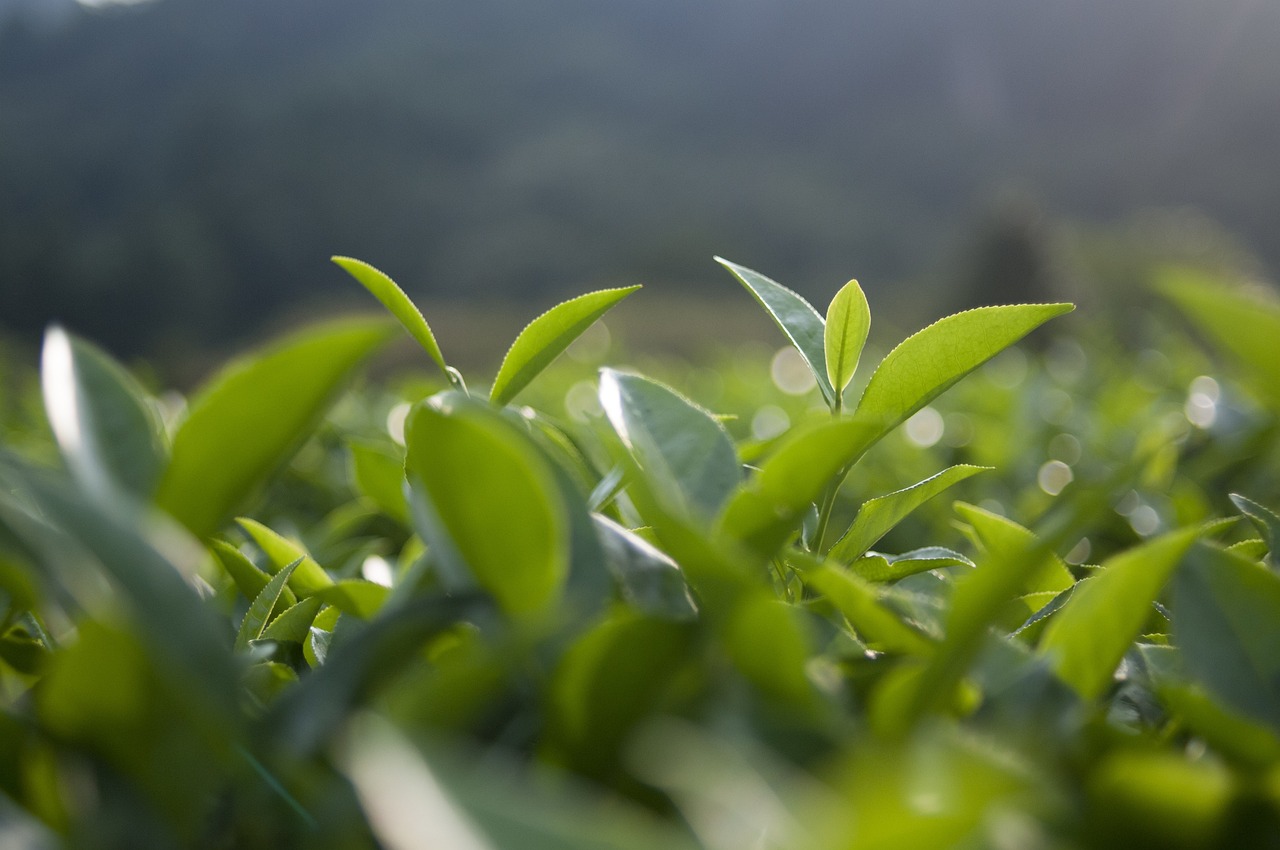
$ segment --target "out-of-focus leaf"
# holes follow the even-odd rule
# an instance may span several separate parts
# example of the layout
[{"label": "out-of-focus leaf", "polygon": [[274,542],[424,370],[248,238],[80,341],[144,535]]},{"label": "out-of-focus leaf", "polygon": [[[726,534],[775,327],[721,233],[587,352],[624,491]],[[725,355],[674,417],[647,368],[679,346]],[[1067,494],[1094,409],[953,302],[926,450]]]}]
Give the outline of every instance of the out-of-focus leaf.
[{"label": "out-of-focus leaf", "polygon": [[801,518],[839,474],[857,459],[881,430],[879,424],[853,419],[839,419],[793,429],[755,473],[736,489],[725,508],[719,526],[721,535],[742,544],[764,558],[773,555],[799,527]]},{"label": "out-of-focus leaf", "polygon": [[641,376],[605,369],[601,372],[599,393],[601,404],[612,426],[648,481],[663,500],[692,518],[708,522],[717,513],[741,480],[740,466],[734,446],[724,428],[708,413],[666,386]]},{"label": "out-of-focus leaf", "polygon": [[491,389],[491,401],[500,406],[508,403],[579,336],[592,324],[620,301],[641,287],[632,286],[588,293],[557,305],[535,319],[521,331],[504,358]]},{"label": "out-of-focus leaf", "polygon": [[351,457],[351,474],[356,487],[360,493],[371,501],[382,511],[407,527],[410,523],[410,514],[404,494],[404,463],[402,454],[388,447],[369,441],[353,439],[347,442]]},{"label": "out-of-focus leaf", "polygon": [[227,366],[192,400],[188,414],[174,436],[171,459],[159,484],[155,502],[201,538],[212,534],[277,467],[284,463],[311,432],[345,380],[362,361],[390,338],[392,331],[384,321],[342,321],[306,330]]},{"label": "out-of-focus leaf", "polygon": [[1256,563],[1204,542],[1194,545],[1174,579],[1173,618],[1174,637],[1190,677],[1202,683],[1226,705],[1242,713],[1280,729],[1280,605],[1280,577]]},{"label": "out-of-focus leaf", "polygon": [[260,638],[270,621],[272,613],[276,610],[289,577],[302,562],[300,558],[286,566],[273,576],[261,593],[254,599],[249,608],[238,632],[235,644],[235,651],[240,652],[247,650],[250,641]]},{"label": "out-of-focus leaf", "polygon": [[364,261],[335,255],[331,260],[345,270],[379,300],[421,346],[445,374],[449,375],[448,368],[436,339],[423,315],[404,292],[389,276]]},{"label": "out-of-focus leaf", "polygon": [[1099,697],[1111,681],[1113,673],[1148,619],[1150,607],[1186,552],[1199,536],[1202,529],[1192,528],[1170,533],[1123,552],[1104,563],[1100,571],[1076,585],[1070,597],[1047,624],[1037,651],[1048,660],[1055,673],[1089,701]]},{"label": "out-of-focus leaf", "polygon": [[875,369],[856,410],[869,419],[883,419],[886,432],[915,413],[970,372],[1048,320],[1074,309],[1070,303],[985,307],[958,313],[940,320],[909,337],[892,350]]},{"label": "out-of-focus leaf", "polygon": [[851,526],[830,550],[829,557],[838,562],[848,564],[861,557],[882,537],[917,508],[954,484],[990,467],[958,465],[951,467],[909,487],[864,502]]},{"label": "out-of-focus leaf", "polygon": [[297,567],[293,571],[289,586],[299,598],[304,598],[333,585],[333,579],[310,555],[301,545],[283,536],[266,526],[252,519],[241,517],[235,520],[242,529],[264,553],[272,566],[277,572],[287,565],[297,563]]},{"label": "out-of-focus leaf", "polygon": [[827,376],[836,397],[840,398],[854,375],[869,331],[871,320],[870,312],[866,297],[857,281],[851,279],[835,296],[828,308],[824,331],[824,346]]},{"label": "out-of-focus leaf", "polygon": [[841,568],[800,553],[793,553],[787,560],[802,567],[804,582],[823,594],[848,622],[863,641],[873,648],[888,652],[927,657],[933,652],[934,643],[903,621],[897,614],[883,604],[875,587]]},{"label": "out-of-focus leaf", "polygon": [[79,483],[96,498],[108,500],[123,494],[142,504],[150,500],[168,458],[163,426],[142,389],[127,371],[103,351],[55,326],[46,333],[42,356],[41,378],[46,414],[67,467]]},{"label": "out-of-focus leaf", "polygon": [[696,614],[685,580],[677,564],[669,557],[648,542],[609,519],[594,513],[592,517],[595,524],[608,566],[619,586],[623,599],[638,612],[656,617],[679,620],[692,619]]},{"label": "out-of-focus leaf", "polygon": [[366,580],[348,579],[339,581],[329,586],[316,591],[314,597],[350,615],[368,620],[376,615],[390,597],[391,589],[382,585]]},{"label": "out-of-focus leaf", "polygon": [[415,407],[406,426],[407,467],[412,487],[424,495],[424,534],[438,557],[459,556],[465,568],[510,614],[540,611],[559,598],[569,572],[569,522],[552,472],[528,439],[494,410],[452,392],[434,397]]},{"label": "out-of-focus leaf", "polygon": [[1240,763],[1259,769],[1264,769],[1280,761],[1280,738],[1274,730],[1226,709],[1201,688],[1186,684],[1167,684],[1159,688],[1160,697],[1183,725],[1210,744],[1213,748]]},{"label": "out-of-focus leaf", "polygon": [[[1030,552],[1036,549],[1036,535],[1028,529],[1004,517],[971,504],[956,502],[955,509],[972,528],[987,558],[999,560],[1015,552]],[[1059,592],[1071,586],[1074,580],[1065,563],[1052,550],[1044,550],[1034,568],[1025,571],[1026,579],[1019,595],[1041,592]],[[983,562],[980,558],[978,562],[980,569]]]},{"label": "out-of-focus leaf", "polygon": [[757,272],[716,256],[717,261],[734,275],[767,311],[794,346],[809,367],[826,402],[831,406],[835,405],[836,393],[828,376],[825,348],[825,324],[821,315],[800,295]]},{"label": "out-of-focus leaf", "polygon": [[814,703],[815,691],[806,674],[806,665],[812,652],[812,640],[797,609],[774,598],[768,593],[762,592],[746,596],[738,602],[721,632],[721,637],[730,656],[738,670],[763,693],[796,707],[805,707]]},{"label": "out-of-focus leaf", "polygon": [[1209,759],[1192,762],[1170,752],[1121,751],[1108,758],[1091,773],[1087,790],[1091,804],[1089,811],[1096,823],[1092,825],[1094,834],[1104,836],[1117,847],[1194,848],[1228,846],[1219,834],[1232,794],[1232,778],[1222,763]]}]

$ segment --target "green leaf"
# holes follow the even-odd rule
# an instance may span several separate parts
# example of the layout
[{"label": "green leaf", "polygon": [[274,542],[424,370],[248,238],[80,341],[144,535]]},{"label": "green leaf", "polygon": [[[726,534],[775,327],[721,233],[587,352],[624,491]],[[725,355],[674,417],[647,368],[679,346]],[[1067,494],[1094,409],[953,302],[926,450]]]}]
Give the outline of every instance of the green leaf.
[{"label": "green leaf", "polygon": [[835,296],[828,308],[824,332],[824,346],[827,375],[836,397],[840,398],[854,375],[869,331],[871,320],[869,305],[857,280],[850,280]]},{"label": "green leaf", "polygon": [[883,420],[887,432],[919,410],[970,372],[1050,319],[1074,309],[1072,304],[1043,304],[985,307],[958,313],[940,320],[909,337],[892,350],[876,368],[857,407],[858,413]]},{"label": "green leaf", "polygon": [[171,459],[159,484],[155,502],[200,537],[208,537],[294,452],[322,417],[343,382],[362,361],[391,337],[385,322],[345,321],[308,329],[229,365],[191,402],[190,411],[174,437]]},{"label": "green leaf", "polygon": [[828,376],[825,350],[825,331],[823,318],[805,299],[793,291],[754,271],[716,256],[717,261],[734,275],[767,311],[807,363],[827,404],[834,407],[836,403],[836,393]]},{"label": "green leaf", "polygon": [[494,380],[490,395],[493,403],[500,406],[507,404],[583,332],[613,306],[642,287],[632,286],[589,293],[559,304],[533,320],[519,334],[508,351]]},{"label": "green leaf", "polygon": [[123,494],[140,503],[149,502],[165,466],[168,452],[163,426],[140,385],[122,366],[96,347],[54,326],[46,334],[42,355],[41,378],[46,414],[68,469],[84,489],[99,499],[110,500]]},{"label": "green leaf", "polygon": [[302,644],[309,635],[311,626],[323,604],[321,598],[313,596],[285,608],[279,615],[275,617],[261,634],[262,639]]},{"label": "green leaf", "polygon": [[[1003,560],[1018,552],[1039,550],[1037,536],[1028,529],[1009,519],[974,505],[957,501],[954,508],[971,526],[979,543],[984,551],[984,557],[978,560],[979,568],[988,560]],[[1021,570],[1025,576],[1023,583],[1018,589],[1019,595],[1043,592],[1060,592],[1073,584],[1074,578],[1064,562],[1052,550],[1044,550],[1036,563],[1025,566]]]},{"label": "green leaf", "polygon": [[722,629],[721,636],[728,654],[739,671],[763,693],[796,706],[811,704],[815,693],[806,673],[806,665],[812,651],[811,638],[797,608],[773,598],[771,593],[749,594],[738,602]]},{"label": "green leaf", "polygon": [[449,377],[449,371],[435,337],[423,315],[401,288],[388,276],[374,267],[360,260],[341,256],[335,256],[330,259],[346,271],[376,297],[422,347],[445,374]]},{"label": "green leaf", "polygon": [[1265,299],[1248,292],[1223,286],[1221,281],[1209,274],[1186,268],[1166,268],[1157,277],[1157,288],[1177,306],[1195,326],[1240,363],[1254,380],[1257,390],[1275,405],[1280,403],[1280,304],[1274,299]]},{"label": "green leaf", "polygon": [[876,542],[921,505],[960,481],[989,468],[969,465],[956,465],[904,489],[864,502],[851,526],[829,551],[829,558],[841,563],[850,563],[864,555]]},{"label": "green leaf", "polygon": [[[225,541],[214,539],[209,544],[218,561],[236,585],[241,594],[251,602],[257,597],[270,581],[271,576],[261,570],[245,555],[241,551]],[[294,605],[297,601],[296,596],[287,586],[283,597],[287,605]]]},{"label": "green leaf", "polygon": [[1076,585],[1069,599],[1049,621],[1037,650],[1040,655],[1046,657],[1055,673],[1087,700],[1099,698],[1110,684],[1115,670],[1149,618],[1151,606],[1186,552],[1201,534],[1202,529],[1190,528],[1170,533],[1123,552],[1106,561],[1097,573]]},{"label": "green leaf", "polygon": [[351,459],[351,475],[357,490],[387,515],[407,526],[411,522],[403,487],[405,479],[402,453],[380,443],[351,438],[348,443]]},{"label": "green leaf", "polygon": [[725,429],[707,412],[664,385],[641,376],[604,369],[601,373],[599,392],[602,406],[613,428],[659,496],[687,516],[707,521],[713,518],[741,480],[741,471],[735,448]]},{"label": "green leaf", "polygon": [[1239,494],[1232,493],[1229,497],[1238,510],[1246,516],[1265,540],[1267,552],[1263,561],[1274,570],[1280,569],[1280,515],[1261,505]]},{"label": "green leaf", "polygon": [[867,581],[881,583],[890,583],[921,572],[952,567],[974,567],[973,562],[957,552],[941,547],[925,547],[897,555],[886,555],[878,553],[869,553],[849,565],[849,572]]},{"label": "green leaf", "polygon": [[1173,633],[1189,675],[1202,683],[1228,706],[1280,729],[1280,606],[1280,576],[1251,561],[1203,542],[1194,546],[1174,579]]},{"label": "green leaf", "polygon": [[838,475],[857,459],[880,431],[879,425],[855,419],[842,419],[793,428],[755,473],[739,486],[726,506],[719,524],[721,535],[742,543],[764,558],[773,555],[797,529],[804,514]]},{"label": "green leaf", "polygon": [[412,487],[422,492],[428,516],[423,517],[427,542],[442,558],[455,554],[484,589],[510,614],[541,610],[557,600],[566,581],[569,564],[569,521],[552,472],[527,437],[495,411],[452,392],[433,397],[415,407],[406,426],[407,469]]},{"label": "green leaf", "polygon": [[314,597],[350,615],[367,620],[375,616],[390,596],[391,592],[390,588],[373,582],[357,579],[346,579],[315,591]]},{"label": "green leaf", "polygon": [[252,602],[243,620],[236,639],[235,649],[238,653],[248,650],[250,641],[260,638],[271,620],[271,616],[282,597],[287,581],[294,571],[303,561],[299,558],[282,569],[272,578],[264,589]]},{"label": "green leaf", "polygon": [[276,571],[289,564],[298,562],[289,585],[299,598],[304,598],[333,585],[333,580],[324,568],[313,559],[303,546],[284,537],[268,527],[252,519],[241,517],[235,521],[263,552]]},{"label": "green leaf", "polygon": [[911,627],[883,603],[875,586],[832,564],[802,553],[794,552],[788,556],[788,562],[801,568],[804,582],[822,594],[848,622],[861,639],[870,646],[883,651],[918,656],[928,656],[933,652],[934,644],[926,637]]}]

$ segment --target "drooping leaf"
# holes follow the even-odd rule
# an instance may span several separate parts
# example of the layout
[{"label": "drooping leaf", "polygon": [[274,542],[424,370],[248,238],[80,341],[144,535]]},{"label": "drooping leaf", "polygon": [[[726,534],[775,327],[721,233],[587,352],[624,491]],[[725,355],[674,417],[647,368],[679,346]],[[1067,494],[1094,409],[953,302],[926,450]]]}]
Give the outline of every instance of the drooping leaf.
[{"label": "drooping leaf", "polygon": [[1047,624],[1037,651],[1047,659],[1055,673],[1088,700],[1097,699],[1110,683],[1115,670],[1149,618],[1150,607],[1186,552],[1199,536],[1201,529],[1191,528],[1169,533],[1123,552],[1104,563],[1100,571],[1076,585],[1070,597]]},{"label": "drooping leaf", "polygon": [[404,495],[404,465],[402,455],[389,447],[366,440],[352,439],[347,442],[351,457],[351,475],[358,491],[389,516],[407,526],[409,522],[409,510]]},{"label": "drooping leaf", "polygon": [[421,346],[448,377],[448,368],[437,341],[427,322],[417,307],[398,285],[387,275],[369,264],[356,259],[335,255],[331,260],[346,271],[379,300]]},{"label": "drooping leaf", "polygon": [[1280,302],[1226,286],[1212,276],[1190,268],[1166,268],[1157,276],[1157,288],[1176,305],[1191,322],[1246,369],[1260,394],[1274,405],[1280,404]]},{"label": "drooping leaf", "polygon": [[973,567],[974,563],[961,554],[942,547],[924,547],[897,555],[885,555],[871,551],[848,566],[851,573],[867,581],[882,583],[889,583],[921,572],[952,567]]},{"label": "drooping leaf", "polygon": [[716,256],[717,261],[734,275],[767,311],[794,346],[809,367],[826,402],[831,406],[835,405],[836,393],[829,378],[826,361],[824,320],[812,305],[795,292],[752,270]]},{"label": "drooping leaf", "polygon": [[46,413],[66,465],[79,484],[96,498],[108,500],[123,494],[143,505],[151,499],[169,455],[162,424],[147,400],[146,392],[122,366],[96,347],[54,326],[46,333],[42,355],[41,380]]},{"label": "drooping leaf", "polygon": [[1251,561],[1202,541],[1193,547],[1174,578],[1173,617],[1174,637],[1189,676],[1200,682],[1229,707],[1280,729],[1280,604],[1280,576]]},{"label": "drooping leaf", "polygon": [[442,557],[458,556],[464,569],[511,614],[541,610],[559,598],[569,570],[569,523],[552,471],[526,437],[496,411],[452,392],[433,397],[415,407],[406,426],[407,468],[412,488],[421,489],[424,531],[428,544]]},{"label": "drooping leaf", "polygon": [[802,517],[838,475],[858,458],[880,430],[879,424],[858,419],[840,419],[792,429],[753,475],[737,488],[725,509],[719,524],[721,534],[744,545],[764,557],[773,555],[798,528]]},{"label": "drooping leaf", "polygon": [[911,416],[970,372],[1050,319],[1074,309],[1072,304],[1034,304],[985,307],[958,313],[940,320],[909,337],[892,350],[875,368],[856,410],[868,418],[879,418],[884,422],[886,432]]},{"label": "drooping leaf", "polygon": [[666,386],[641,376],[604,369],[601,373],[599,390],[602,407],[613,428],[657,493],[668,503],[694,519],[709,521],[719,510],[741,480],[740,466],[733,443],[724,428],[708,413]]},{"label": "drooping leaf", "polygon": [[189,412],[174,437],[171,458],[159,485],[155,502],[201,538],[210,535],[279,466],[288,459],[320,419],[343,382],[362,361],[390,338],[392,331],[385,322],[345,321],[306,330],[227,366],[192,400]]},{"label": "drooping leaf", "polygon": [[881,538],[918,507],[956,483],[989,468],[969,465],[956,465],[904,489],[864,502],[851,526],[830,550],[829,557],[838,562],[848,564],[861,557]]},{"label": "drooping leaf", "polygon": [[835,296],[828,308],[824,332],[824,345],[827,375],[836,397],[841,397],[855,373],[870,327],[871,317],[867,300],[857,280],[850,280]]},{"label": "drooping leaf", "polygon": [[248,650],[250,641],[258,639],[271,621],[272,613],[276,611],[289,577],[303,561],[299,558],[286,566],[273,576],[261,593],[253,600],[243,620],[236,639],[235,649],[238,653]]},{"label": "drooping leaf", "polygon": [[521,331],[505,356],[491,389],[491,401],[500,406],[508,403],[579,336],[592,324],[620,301],[642,287],[632,286],[588,293],[557,305],[535,319]]},{"label": "drooping leaf", "polygon": [[266,526],[252,519],[241,517],[235,521],[263,552],[276,571],[289,564],[298,562],[288,585],[299,598],[304,598],[333,585],[333,580],[320,564],[313,559],[303,546],[283,536]]}]

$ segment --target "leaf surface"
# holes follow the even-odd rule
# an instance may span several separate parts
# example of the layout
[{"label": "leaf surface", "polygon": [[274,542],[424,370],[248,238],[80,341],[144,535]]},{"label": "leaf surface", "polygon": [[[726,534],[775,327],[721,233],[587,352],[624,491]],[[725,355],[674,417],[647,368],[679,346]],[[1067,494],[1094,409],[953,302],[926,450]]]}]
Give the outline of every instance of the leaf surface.
[{"label": "leaf surface", "polygon": [[387,275],[368,263],[348,257],[334,256],[331,260],[346,271],[379,300],[421,346],[444,373],[448,376],[448,368],[437,341],[428,323],[420,311],[403,290]]},{"label": "leaf surface", "polygon": [[270,528],[252,519],[241,517],[235,521],[263,552],[275,570],[280,570],[286,565],[298,562],[289,585],[299,598],[304,598],[333,585],[333,580],[320,564],[313,559],[303,546],[281,535]]},{"label": "leaf surface", "polygon": [[824,345],[827,376],[836,396],[840,398],[854,375],[870,328],[871,318],[867,300],[857,280],[850,280],[835,296],[828,308],[824,331]]}]

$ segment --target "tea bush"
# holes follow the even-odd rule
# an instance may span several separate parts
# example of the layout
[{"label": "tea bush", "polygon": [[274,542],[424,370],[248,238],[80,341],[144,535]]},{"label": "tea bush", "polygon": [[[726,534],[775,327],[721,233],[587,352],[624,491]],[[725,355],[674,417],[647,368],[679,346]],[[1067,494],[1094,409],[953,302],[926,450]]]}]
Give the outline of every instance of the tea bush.
[{"label": "tea bush", "polygon": [[[486,392],[451,367],[425,318],[389,277],[357,260],[334,258],[399,321],[352,319],[309,328],[229,363],[184,404],[158,398],[100,349],[56,327],[46,334],[39,379],[48,436],[37,434],[28,405],[9,404],[0,468],[0,841],[5,847],[626,848],[1260,847],[1280,844],[1280,583],[1276,570],[1280,307],[1177,270],[1165,273],[1158,289],[1228,361],[1225,369],[1170,323],[1139,351],[1061,335],[1030,354],[1014,346],[1071,305],[997,305],[945,317],[878,357],[863,356],[872,314],[856,280],[839,289],[824,315],[787,288],[736,263],[721,263],[779,326],[791,377],[771,383],[768,362],[735,362],[663,380],[608,365],[592,377],[556,358],[637,287],[588,293],[536,317],[514,341]],[[420,345],[435,376],[349,388],[363,364],[402,330]]]}]

